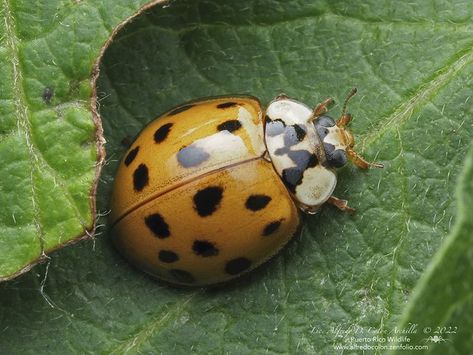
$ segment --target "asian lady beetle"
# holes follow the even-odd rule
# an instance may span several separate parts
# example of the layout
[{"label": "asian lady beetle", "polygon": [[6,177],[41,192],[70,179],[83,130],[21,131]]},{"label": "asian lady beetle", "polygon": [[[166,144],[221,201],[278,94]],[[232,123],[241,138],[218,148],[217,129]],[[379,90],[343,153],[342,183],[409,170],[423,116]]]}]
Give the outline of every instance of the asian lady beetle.
[{"label": "asian lady beetle", "polygon": [[258,99],[250,96],[230,96],[206,99],[179,106],[153,121],[141,132],[121,162],[116,175],[112,199],[111,223],[114,242],[122,254],[141,269],[168,282],[184,285],[208,285],[230,280],[260,265],[280,250],[296,232],[300,222],[299,209],[307,213],[315,213],[323,203],[330,203],[345,211],[353,211],[345,201],[332,196],[336,183],[335,169],[345,165],[347,158],[360,168],[381,167],[381,164],[368,163],[353,150],[354,141],[351,133],[345,128],[352,118],[346,111],[346,103],[356,93],[355,88],[346,99],[341,118],[335,121],[325,114],[333,99],[327,99],[313,109],[284,95],[277,96],[264,111]]}]

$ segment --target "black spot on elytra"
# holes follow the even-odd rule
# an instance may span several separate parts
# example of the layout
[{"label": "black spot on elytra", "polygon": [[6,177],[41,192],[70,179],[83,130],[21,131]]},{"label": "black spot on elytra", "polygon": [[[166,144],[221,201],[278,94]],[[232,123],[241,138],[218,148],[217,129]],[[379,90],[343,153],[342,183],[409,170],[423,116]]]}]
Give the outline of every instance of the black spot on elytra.
[{"label": "black spot on elytra", "polygon": [[152,231],[154,235],[161,239],[162,239],[166,238],[170,236],[169,226],[168,225],[160,214],[156,213],[145,217],[145,223],[148,228]]},{"label": "black spot on elytra", "polygon": [[228,274],[232,275],[236,275],[244,271],[250,267],[252,262],[248,259],[244,257],[240,257],[231,260],[226,264],[225,268],[225,272]]},{"label": "black spot on elytra", "polygon": [[205,217],[210,215],[216,211],[222,199],[223,195],[223,189],[218,186],[211,186],[204,189],[200,190],[194,195],[193,199],[194,203],[194,207],[197,212],[200,216]]},{"label": "black spot on elytra", "polygon": [[219,251],[215,246],[215,243],[210,242],[205,240],[195,240],[193,244],[192,248],[195,254],[196,254],[203,257],[207,257],[214,256],[218,255]]},{"label": "black spot on elytra", "polygon": [[224,109],[236,106],[239,104],[235,102],[226,102],[224,103],[218,104],[216,107],[220,109]]},{"label": "black spot on elytra", "polygon": [[286,126],[283,120],[279,119],[272,120],[267,116],[266,115],[265,122],[265,129],[266,135],[271,137],[279,135],[283,133]]},{"label": "black spot on elytra", "polygon": [[173,269],[169,270],[170,275],[177,281],[183,283],[193,283],[195,282],[195,278],[192,275],[192,274],[184,270],[178,269]]},{"label": "black spot on elytra", "polygon": [[271,201],[271,197],[266,195],[258,194],[256,195],[250,195],[247,199],[245,204],[246,208],[253,211],[257,211],[265,208],[270,201]]},{"label": "black spot on elytra", "polygon": [[194,144],[189,145],[189,146],[181,148],[177,154],[177,159],[180,164],[185,168],[194,167],[199,165],[203,162],[207,160],[210,156],[204,149]]},{"label": "black spot on elytra", "polygon": [[176,108],[169,112],[168,115],[168,116],[172,116],[180,113],[190,109],[196,105],[190,104],[186,105],[184,105]]},{"label": "black spot on elytra", "polygon": [[124,161],[124,164],[127,166],[129,166],[133,161],[137,155],[139,150],[139,146],[137,146],[128,153]]},{"label": "black spot on elytra", "polygon": [[54,95],[54,90],[51,88],[48,87],[44,88],[42,95],[43,102],[47,104],[50,104],[51,100]]},{"label": "black spot on elytra", "polygon": [[289,147],[294,145],[297,144],[303,140],[306,135],[306,131],[305,130],[302,126],[296,124],[294,125],[288,126],[285,128],[284,135],[284,143],[286,147]]},{"label": "black spot on elytra", "polygon": [[173,123],[168,123],[163,125],[156,130],[154,134],[154,139],[156,143],[160,143],[166,139],[169,133],[171,128],[173,125]]},{"label": "black spot on elytra", "polygon": [[287,168],[282,171],[282,177],[283,181],[288,189],[292,192],[295,193],[296,187],[300,184],[302,183],[303,173],[303,171],[298,168],[294,167],[290,167],[292,168]]},{"label": "black spot on elytra", "polygon": [[274,221],[267,224],[263,230],[262,235],[264,236],[268,236],[272,234],[278,230],[281,225],[282,221],[280,220],[276,221]]},{"label": "black spot on elytra", "polygon": [[237,130],[243,126],[239,120],[228,120],[218,125],[217,128],[218,131],[224,131],[233,132]]},{"label": "black spot on elytra", "polygon": [[165,263],[171,263],[175,262],[179,260],[179,255],[174,252],[170,250],[161,250],[158,255],[159,260]]},{"label": "black spot on elytra", "polygon": [[134,190],[138,192],[142,190],[146,185],[148,185],[149,178],[148,173],[148,169],[146,165],[144,164],[140,164],[136,169],[133,174],[133,180]]}]

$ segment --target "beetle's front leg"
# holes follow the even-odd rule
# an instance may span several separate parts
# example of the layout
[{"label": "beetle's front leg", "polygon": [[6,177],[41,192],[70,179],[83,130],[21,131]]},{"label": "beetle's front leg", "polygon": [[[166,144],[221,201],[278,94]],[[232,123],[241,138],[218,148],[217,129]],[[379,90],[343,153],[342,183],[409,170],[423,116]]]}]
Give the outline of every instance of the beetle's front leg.
[{"label": "beetle's front leg", "polygon": [[348,201],[346,200],[340,199],[334,196],[331,196],[326,202],[336,207],[343,212],[349,213],[351,214],[355,212],[356,210],[348,206]]},{"label": "beetle's front leg", "polygon": [[331,98],[328,98],[321,103],[320,103],[316,106],[313,112],[313,116],[312,120],[314,120],[328,111],[328,106],[332,105],[334,102],[335,101]]}]

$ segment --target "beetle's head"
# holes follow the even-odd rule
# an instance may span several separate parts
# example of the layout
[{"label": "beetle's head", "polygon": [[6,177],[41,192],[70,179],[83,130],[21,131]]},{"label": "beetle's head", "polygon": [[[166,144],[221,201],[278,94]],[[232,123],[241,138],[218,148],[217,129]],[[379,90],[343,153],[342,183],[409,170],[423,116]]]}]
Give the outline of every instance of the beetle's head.
[{"label": "beetle's head", "polygon": [[377,167],[381,168],[384,165],[377,163],[370,163],[365,160],[353,150],[355,142],[352,134],[347,127],[352,118],[350,114],[346,113],[347,104],[350,98],[356,94],[356,89],[353,89],[347,97],[343,107],[341,117],[336,121],[331,117],[327,115],[321,115],[313,119],[316,130],[323,144],[327,165],[333,168],[339,168],[345,165],[349,159],[360,168]]}]

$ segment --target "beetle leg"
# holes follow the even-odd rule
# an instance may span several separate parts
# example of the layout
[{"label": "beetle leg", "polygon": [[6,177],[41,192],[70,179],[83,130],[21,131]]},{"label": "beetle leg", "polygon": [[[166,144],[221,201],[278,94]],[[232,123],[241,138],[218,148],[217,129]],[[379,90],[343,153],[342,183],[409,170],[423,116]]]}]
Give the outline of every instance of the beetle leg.
[{"label": "beetle leg", "polygon": [[358,168],[363,169],[367,169],[371,167],[382,168],[385,166],[382,163],[368,162],[357,153],[351,148],[347,148],[346,151],[349,158]]},{"label": "beetle leg", "polygon": [[336,197],[332,196],[327,200],[327,204],[328,203],[336,207],[343,212],[348,213],[354,213],[357,211],[356,210],[348,206],[348,204],[347,200],[340,199]]},{"label": "beetle leg", "polygon": [[313,116],[312,120],[314,120],[322,115],[328,111],[327,105],[328,106],[334,103],[334,102],[333,98],[328,98],[321,103],[320,103],[316,106],[313,112]]},{"label": "beetle leg", "polygon": [[343,127],[347,126],[352,119],[352,115],[348,113],[347,113],[343,115],[337,120],[336,125],[339,127]]},{"label": "beetle leg", "polygon": [[287,99],[290,97],[284,93],[280,93],[276,98],[276,100],[280,100]]}]

